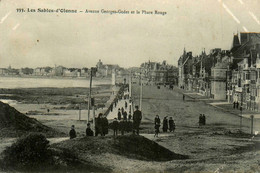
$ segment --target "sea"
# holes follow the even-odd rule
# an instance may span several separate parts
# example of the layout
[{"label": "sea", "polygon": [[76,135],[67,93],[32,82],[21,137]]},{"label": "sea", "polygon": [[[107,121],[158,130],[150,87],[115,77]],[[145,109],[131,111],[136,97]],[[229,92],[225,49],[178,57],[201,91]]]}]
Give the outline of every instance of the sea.
[{"label": "sea", "polygon": [[[0,77],[0,88],[6,88],[10,89],[19,88],[34,88],[45,87],[58,88],[77,87],[84,87],[89,88],[90,82],[90,80],[86,78],[36,78],[16,77]],[[110,84],[111,84],[111,80],[106,78],[102,79],[98,78],[99,79],[93,79],[92,84],[93,88],[99,85]]]}]

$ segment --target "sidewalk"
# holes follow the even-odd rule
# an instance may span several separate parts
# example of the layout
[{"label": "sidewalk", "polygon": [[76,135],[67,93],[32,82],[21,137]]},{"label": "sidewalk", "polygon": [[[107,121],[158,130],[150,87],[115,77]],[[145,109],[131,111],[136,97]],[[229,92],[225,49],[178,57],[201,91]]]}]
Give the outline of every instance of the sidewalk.
[{"label": "sidewalk", "polygon": [[[209,103],[210,105],[214,107],[222,110],[229,113],[239,116],[241,116],[241,112],[240,109],[233,108],[233,104],[226,102],[219,102],[217,103]],[[242,116],[246,118],[250,118],[251,115],[254,115],[254,118],[260,118],[260,113],[252,111],[247,109],[243,109],[242,114]]]},{"label": "sidewalk", "polygon": [[[129,99],[123,99],[119,101],[118,102],[116,108],[113,104],[113,109],[112,113],[111,110],[107,116],[107,119],[110,120],[115,119],[113,118],[117,118],[118,111],[119,107],[121,111],[122,106],[127,113],[128,116],[129,114]],[[127,103],[127,108],[125,108],[125,100]],[[124,93],[125,95],[125,92]]]},{"label": "sidewalk", "polygon": [[[203,101],[207,104],[212,106],[225,112],[233,114],[237,116],[241,116],[241,112],[240,109],[234,109],[232,103],[228,103],[227,101],[223,100],[214,100],[205,96],[204,96],[199,93],[194,92],[190,91],[187,91],[176,87],[177,92],[184,94],[189,97],[195,100],[202,101]],[[258,112],[251,111],[246,109],[243,109],[242,114],[243,117],[246,118],[250,118],[251,115],[254,115],[254,118],[260,118],[260,113]]]}]

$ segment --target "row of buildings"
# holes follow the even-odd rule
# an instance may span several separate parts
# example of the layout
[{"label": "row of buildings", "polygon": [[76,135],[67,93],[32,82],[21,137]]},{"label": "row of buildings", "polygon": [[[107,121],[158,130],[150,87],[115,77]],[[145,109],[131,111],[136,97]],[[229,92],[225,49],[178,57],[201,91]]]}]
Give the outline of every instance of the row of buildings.
[{"label": "row of buildings", "polygon": [[184,49],[183,55],[181,55],[178,61],[179,77],[179,87],[187,90],[194,91],[214,99],[222,100],[226,100],[231,103],[237,102],[244,108],[257,111],[260,111],[260,37],[260,33],[242,32],[239,34],[234,34],[232,44],[230,50],[212,49],[207,55],[204,49],[199,56],[193,56],[192,52],[188,52]]},{"label": "row of buildings", "polygon": [[148,61],[149,62],[142,63],[140,67],[140,70],[135,72],[136,74],[134,75],[139,76],[141,75],[142,79],[145,80],[151,84],[177,84],[178,80],[178,68],[172,65],[167,64],[166,60],[161,63]]},{"label": "row of buildings", "polygon": [[[56,66],[55,64],[55,67],[38,67],[34,69],[32,68],[27,68],[15,69],[10,66],[7,68],[0,68],[0,75],[5,76],[17,76],[21,75],[40,76],[53,76],[74,77],[86,77],[90,76],[90,69],[85,67],[86,68],[68,68],[61,66]],[[112,71],[114,71],[119,75],[126,73],[125,70],[117,65],[103,64],[101,60],[100,59],[96,66],[97,71],[95,72],[95,76],[100,77],[107,77],[112,75]]]}]

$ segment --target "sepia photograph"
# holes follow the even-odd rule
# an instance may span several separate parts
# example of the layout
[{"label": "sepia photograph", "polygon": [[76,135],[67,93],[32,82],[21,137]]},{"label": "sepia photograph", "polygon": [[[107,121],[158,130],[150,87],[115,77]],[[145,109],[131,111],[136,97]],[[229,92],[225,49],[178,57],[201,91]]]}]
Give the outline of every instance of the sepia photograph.
[{"label": "sepia photograph", "polygon": [[106,173],[163,173],[229,173],[260,172],[260,9],[260,0],[97,0],[47,0],[43,1],[27,0],[0,0],[0,172],[65,173],[91,172]]}]

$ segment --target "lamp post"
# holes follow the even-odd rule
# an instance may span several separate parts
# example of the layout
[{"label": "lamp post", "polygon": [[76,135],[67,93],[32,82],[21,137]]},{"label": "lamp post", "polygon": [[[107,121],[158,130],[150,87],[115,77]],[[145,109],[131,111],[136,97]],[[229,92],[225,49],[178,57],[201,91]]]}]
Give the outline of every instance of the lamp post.
[{"label": "lamp post", "polygon": [[140,110],[142,110],[142,91],[143,93],[142,88],[143,90],[142,85],[142,72],[140,72],[140,88],[141,86],[140,91]]},{"label": "lamp post", "polygon": [[241,113],[240,120],[240,130],[242,130],[242,120],[243,106],[243,96],[245,91],[243,90],[245,90],[245,86],[243,86],[241,96],[241,104],[240,109]]}]

